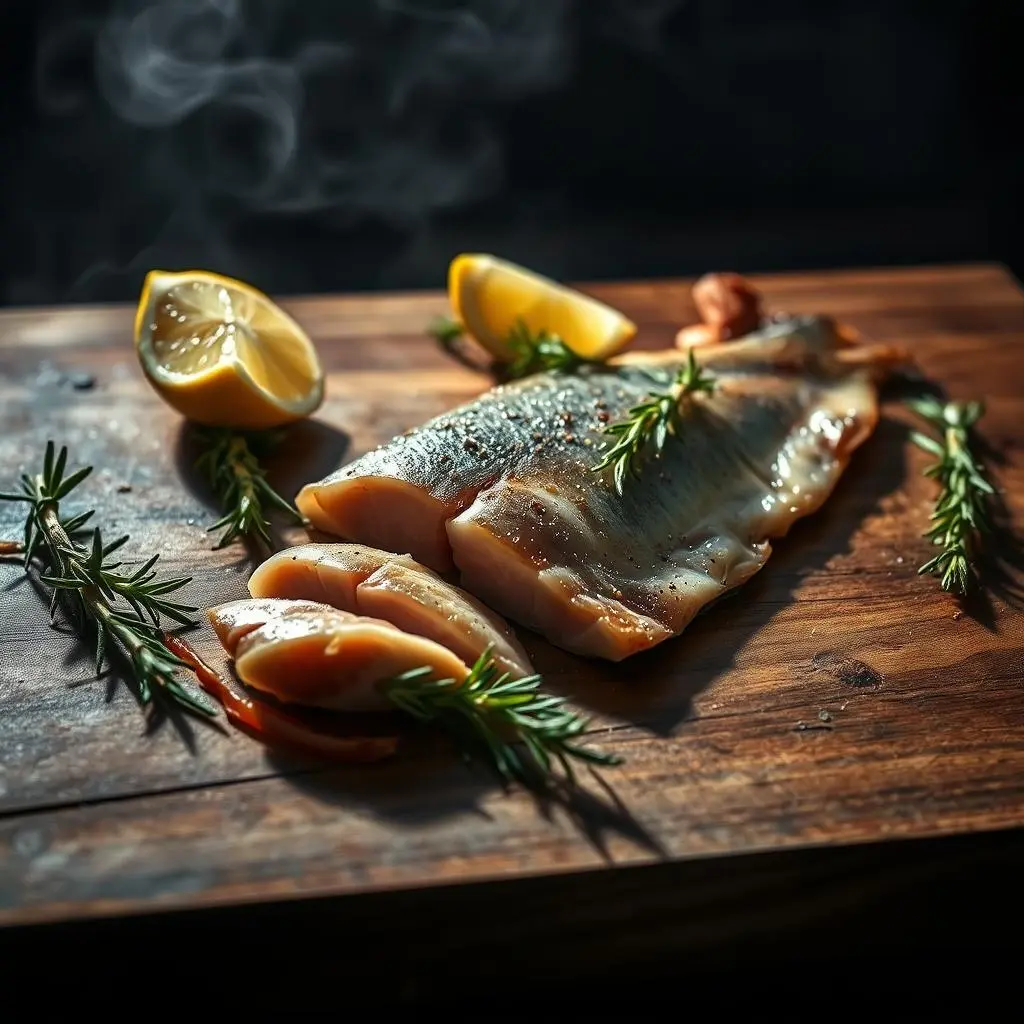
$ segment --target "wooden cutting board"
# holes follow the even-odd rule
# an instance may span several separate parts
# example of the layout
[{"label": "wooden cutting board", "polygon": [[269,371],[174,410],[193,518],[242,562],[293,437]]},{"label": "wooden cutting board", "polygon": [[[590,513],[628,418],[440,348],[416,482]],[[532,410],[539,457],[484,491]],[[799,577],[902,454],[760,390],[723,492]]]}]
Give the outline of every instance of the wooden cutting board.
[{"label": "wooden cutting board", "polygon": [[[599,869],[571,883],[605,892],[624,866],[997,829],[1024,824],[1024,618],[1007,586],[966,607],[915,571],[929,550],[922,538],[934,489],[920,474],[929,459],[907,442],[907,413],[893,401],[823,511],[797,525],[755,580],[694,623],[681,638],[618,666],[588,663],[524,635],[547,684],[594,714],[595,743],[626,758],[575,802],[542,807],[522,791],[504,794],[441,747],[413,743],[402,757],[381,766],[332,768],[271,754],[241,734],[170,717],[148,727],[129,689],[114,679],[93,680],[71,637],[48,626],[44,601],[16,563],[0,564],[0,921],[8,925],[321,895],[351,895]],[[38,464],[47,438],[69,444],[72,463],[97,467],[75,498],[95,505],[108,532],[131,532],[130,556],[163,551],[169,572],[194,574],[193,596],[204,602],[243,596],[250,563],[240,548],[214,552],[204,527],[213,517],[179,421],[153,397],[136,365],[131,344],[131,309],[120,307],[18,309],[0,314],[0,471],[5,489]],[[1016,524],[1024,520],[1024,298],[1009,275],[997,266],[767,276],[758,280],[771,310],[831,313],[879,340],[908,344],[925,372],[958,397],[987,399],[984,433],[1000,462],[994,473]],[[479,392],[487,381],[443,357],[423,335],[424,324],[447,308],[441,294],[312,297],[284,303],[318,343],[329,374],[327,400],[315,422],[296,429],[274,463],[274,480],[287,491]],[[644,348],[670,344],[676,328],[694,319],[687,281],[604,284],[587,289],[637,320]],[[0,538],[17,536],[20,508],[0,503]]]}]

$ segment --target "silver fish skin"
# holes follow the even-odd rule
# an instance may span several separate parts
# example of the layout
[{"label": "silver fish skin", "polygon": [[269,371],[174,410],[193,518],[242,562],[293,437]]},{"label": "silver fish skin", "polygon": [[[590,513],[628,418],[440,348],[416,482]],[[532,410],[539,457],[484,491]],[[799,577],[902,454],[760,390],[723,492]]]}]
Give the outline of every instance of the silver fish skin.
[{"label": "silver fish skin", "polygon": [[317,529],[374,547],[405,553],[443,574],[458,575],[459,585],[496,610],[570,651],[617,661],[680,633],[702,608],[751,577],[768,559],[771,539],[784,535],[795,520],[816,510],[831,493],[853,450],[869,436],[879,418],[875,377],[895,356],[883,347],[854,346],[828,317],[801,317],[773,323],[743,339],[694,349],[699,364],[716,379],[715,391],[684,400],[681,430],[616,493],[610,471],[594,472],[609,438],[603,431],[656,391],[665,389],[687,356],[678,350],[571,373],[544,373],[494,388],[470,403],[432,419],[302,490],[296,502]]}]

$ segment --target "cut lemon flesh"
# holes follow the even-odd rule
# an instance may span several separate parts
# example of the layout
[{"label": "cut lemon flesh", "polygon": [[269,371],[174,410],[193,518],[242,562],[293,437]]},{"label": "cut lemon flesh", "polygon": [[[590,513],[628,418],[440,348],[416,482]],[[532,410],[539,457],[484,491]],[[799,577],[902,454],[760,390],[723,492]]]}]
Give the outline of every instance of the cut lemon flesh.
[{"label": "cut lemon flesh", "polygon": [[506,340],[518,321],[522,320],[533,334],[544,331],[558,336],[575,354],[588,359],[603,360],[620,351],[630,343],[636,332],[637,326],[616,310],[597,300],[512,263],[487,254],[463,254],[453,259],[449,271],[449,294],[454,313],[467,332],[499,359],[508,359],[511,354]]},{"label": "cut lemon flesh", "polygon": [[148,381],[173,408],[198,424],[260,430],[298,420],[313,413],[323,401],[323,374],[314,345],[298,324],[265,295],[245,283],[204,271],[169,272],[153,271],[146,276],[136,315],[134,344]]}]

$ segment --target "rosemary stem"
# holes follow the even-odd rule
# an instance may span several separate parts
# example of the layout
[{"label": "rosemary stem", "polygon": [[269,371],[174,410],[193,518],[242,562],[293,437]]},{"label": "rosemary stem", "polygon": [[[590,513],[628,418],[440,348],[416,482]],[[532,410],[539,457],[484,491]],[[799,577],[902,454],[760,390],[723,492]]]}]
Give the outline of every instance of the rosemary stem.
[{"label": "rosemary stem", "polygon": [[980,546],[982,536],[988,531],[987,500],[995,492],[985,475],[984,465],[973,455],[971,430],[984,413],[982,402],[941,402],[928,396],[908,402],[909,407],[936,430],[935,437],[915,432],[910,437],[915,444],[935,457],[937,461],[925,469],[925,475],[937,482],[939,490],[930,518],[930,527],[924,535],[940,551],[919,567],[919,572],[933,574],[939,578],[943,589],[965,594],[978,579],[973,557]]},{"label": "rosemary stem", "polygon": [[[132,666],[144,703],[148,703],[152,695],[150,676],[143,667],[146,657],[152,659],[153,651],[146,641],[145,635],[136,628],[118,618],[117,612],[98,585],[84,582],[76,591],[85,613],[95,621],[101,636],[105,635],[118,643]],[[67,552],[78,550],[60,521],[58,501],[51,500],[38,505],[36,513],[38,522],[48,550],[50,563],[63,576],[73,576],[72,561]],[[178,660],[159,639],[157,645],[164,649],[161,655],[170,667]],[[213,710],[190,699],[189,703],[203,713],[212,714]],[[152,678],[162,687],[166,685],[158,673]],[[44,486],[40,476],[39,481],[40,490]]]},{"label": "rosemary stem", "polygon": [[[69,536],[59,518],[59,504],[54,501],[47,501],[38,507],[37,518],[49,551],[52,565],[60,570],[60,575],[65,576],[70,575],[66,549],[74,549],[74,543]],[[131,646],[124,639],[124,631],[120,624],[112,620],[110,607],[97,586],[93,584],[86,584],[77,591],[93,618],[100,620],[128,646]],[[43,485],[41,477],[37,477],[41,489]]]},{"label": "rosemary stem", "polygon": [[221,429],[200,431],[199,435],[205,447],[196,464],[205,472],[224,515],[209,528],[209,532],[223,531],[215,547],[219,549],[240,538],[256,541],[266,550],[274,549],[274,541],[270,532],[269,511],[274,508],[299,524],[308,525],[305,518],[296,507],[273,489],[257,454],[259,444],[274,442],[278,435],[272,433],[253,434]]},{"label": "rosemary stem", "polygon": [[958,427],[954,426],[947,426],[945,433],[945,437],[946,445],[950,452],[954,454],[959,454],[962,449],[960,441],[960,431]]},{"label": "rosemary stem", "polygon": [[[245,438],[237,434],[230,437],[228,444],[227,460],[237,488],[239,507],[249,507],[260,500],[256,482],[248,464],[252,456]],[[267,549],[271,546],[267,538],[256,532],[255,536]]]},{"label": "rosemary stem", "polygon": [[[94,643],[97,676],[114,652],[125,662],[143,704],[148,706],[156,689],[191,711],[212,715],[215,710],[204,700],[186,690],[175,675],[184,663],[165,646],[158,635],[162,617],[183,625],[192,624],[193,607],[169,597],[190,582],[190,578],[161,578],[155,567],[160,555],[154,554],[132,572],[121,568],[126,563],[108,559],[130,539],[127,534],[105,545],[99,527],[92,528],[92,545],[84,545],[71,539],[95,513],[93,509],[61,519],[60,504],[93,470],[89,465],[66,474],[68,450],[65,445],[58,451],[51,440],[46,447],[42,474],[22,474],[20,493],[0,492],[0,500],[25,502],[29,505],[24,524],[24,541],[20,544],[27,573],[34,556],[39,555],[39,580],[50,589],[49,611],[52,619],[62,607],[80,640]],[[0,550],[12,554],[16,545],[8,542]]]},{"label": "rosemary stem", "polygon": [[650,391],[646,400],[630,409],[626,417],[605,427],[604,433],[615,439],[605,450],[599,462],[592,469],[593,473],[612,468],[612,481],[616,492],[621,496],[628,473],[639,477],[641,463],[645,458],[660,454],[668,438],[679,436],[684,419],[684,399],[692,399],[698,391],[711,395],[717,387],[715,377],[701,368],[691,347],[688,352],[687,363],[676,372],[673,379],[664,391]]},{"label": "rosemary stem", "polygon": [[[45,531],[45,535],[49,546],[60,562],[65,560],[60,555],[60,548],[72,548],[73,544],[59,518],[59,504],[54,501],[47,501],[39,506],[38,513],[39,520]],[[41,490],[43,485],[41,477],[37,477],[38,485]]]},{"label": "rosemary stem", "polygon": [[[59,515],[59,503],[50,499],[37,506],[36,517],[50,553],[50,558],[54,567],[59,567],[62,575],[68,575],[68,563],[66,551],[74,548],[74,544],[61,523]],[[86,585],[80,591],[82,598],[88,602],[93,593],[98,594],[98,589],[92,585]],[[44,486],[42,477],[36,476],[37,486],[41,493]]]},{"label": "rosemary stem", "polygon": [[621,758],[585,747],[576,742],[583,737],[588,720],[566,709],[562,698],[542,693],[540,676],[511,679],[494,664],[489,646],[472,666],[466,680],[434,680],[428,667],[417,668],[379,684],[382,693],[398,708],[422,722],[433,724],[450,732],[468,756],[481,756],[505,783],[516,779],[529,785],[549,782],[554,767],[561,766],[569,783],[574,782],[570,760],[578,760],[595,765],[619,764]]}]

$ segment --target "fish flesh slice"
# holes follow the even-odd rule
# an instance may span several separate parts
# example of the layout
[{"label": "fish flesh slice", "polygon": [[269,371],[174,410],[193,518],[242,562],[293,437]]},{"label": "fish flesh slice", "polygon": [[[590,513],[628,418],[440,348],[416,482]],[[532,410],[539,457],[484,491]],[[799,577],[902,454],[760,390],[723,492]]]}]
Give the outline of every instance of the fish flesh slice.
[{"label": "fish flesh slice", "polygon": [[346,611],[385,620],[400,629],[436,641],[471,665],[488,646],[498,668],[516,679],[534,674],[528,657],[506,621],[463,590],[452,585],[410,557],[356,544],[312,544],[290,547],[270,557],[255,570],[248,585],[253,598],[295,598],[321,602]]},{"label": "fish flesh slice", "polygon": [[433,678],[464,682],[470,671],[464,662],[445,647],[421,636],[405,633],[386,621],[355,615],[309,601],[236,601],[209,610],[208,615],[225,648],[234,655],[236,672],[243,682],[284,702],[355,712],[393,710],[393,706],[380,692],[376,684],[415,668],[429,667]]},{"label": "fish flesh slice", "polygon": [[267,623],[271,619],[289,610],[306,609],[310,610],[325,609],[330,606],[315,601],[270,599],[260,600],[243,599],[222,604],[208,610],[207,615],[221,644],[229,654],[234,655],[239,642],[243,637]]},{"label": "fish flesh slice", "polygon": [[797,317],[771,323],[742,339],[694,348],[698,363],[717,380],[713,394],[694,395],[683,407],[681,431],[617,494],[609,471],[597,473],[607,424],[621,420],[653,390],[664,390],[687,356],[677,350],[568,373],[541,373],[497,388],[392,440],[328,477],[303,488],[296,503],[317,529],[361,543],[410,554],[440,573],[458,573],[461,586],[511,619],[535,629],[566,650],[617,661],[680,633],[704,606],[757,573],[771,553],[770,539],[783,536],[797,519],[818,509],[833,489],[852,453],[871,433],[878,419],[876,377],[902,354],[883,346],[856,345],[827,317]]}]

